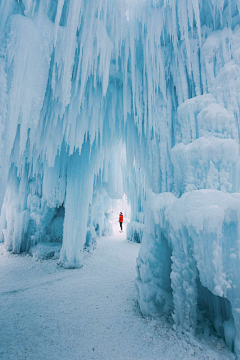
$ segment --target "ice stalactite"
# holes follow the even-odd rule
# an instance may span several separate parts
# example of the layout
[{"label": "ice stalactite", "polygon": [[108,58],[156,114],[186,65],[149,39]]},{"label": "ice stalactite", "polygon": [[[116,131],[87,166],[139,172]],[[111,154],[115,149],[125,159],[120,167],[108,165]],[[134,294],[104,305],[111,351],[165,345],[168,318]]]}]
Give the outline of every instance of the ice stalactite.
[{"label": "ice stalactite", "polygon": [[[55,241],[61,245],[60,261],[64,267],[81,267],[83,250],[94,242],[95,229],[101,233],[111,232],[106,215],[96,220],[96,214],[101,209],[105,215],[110,198],[122,198],[125,191],[131,206],[131,221],[128,228],[128,237],[143,244],[138,259],[138,285],[141,309],[145,314],[159,311],[172,312],[176,327],[195,332],[200,306],[209,307],[209,301],[202,299],[210,293],[209,298],[219,308],[219,303],[228,315],[222,318],[223,335],[229,344],[234,343],[234,352],[240,354],[239,327],[238,280],[235,275],[239,270],[239,212],[238,203],[239,181],[239,118],[240,64],[239,59],[240,31],[239,0],[215,0],[144,0],[140,1],[86,0],[1,0],[0,5],[0,152],[1,158],[0,169],[1,239],[9,250],[19,253],[43,242]],[[215,319],[220,319],[221,311],[216,310]],[[56,233],[56,222],[62,230]]]}]

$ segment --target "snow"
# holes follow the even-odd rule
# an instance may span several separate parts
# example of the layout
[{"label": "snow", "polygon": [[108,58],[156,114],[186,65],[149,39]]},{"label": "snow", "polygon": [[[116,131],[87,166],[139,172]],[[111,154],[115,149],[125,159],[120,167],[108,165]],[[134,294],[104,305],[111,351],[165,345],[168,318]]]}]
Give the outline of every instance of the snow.
[{"label": "snow", "polygon": [[[1,295],[0,300],[1,311],[0,318],[1,360],[14,359],[69,359],[120,359],[137,359],[141,360],[166,359],[208,359],[215,360],[235,358],[217,338],[212,337],[207,343],[185,335],[177,335],[166,318],[160,316],[157,320],[145,319],[140,315],[137,303],[137,294],[134,286],[136,259],[140,245],[126,240],[126,232],[119,233],[118,224],[114,224],[114,236],[99,238],[97,250],[92,253],[84,253],[85,266],[81,269],[67,270],[58,266],[56,260],[38,261],[28,256],[18,256],[7,253],[1,245],[0,266]],[[225,325],[230,328],[230,323]]]},{"label": "snow", "polygon": [[61,244],[47,243],[38,243],[37,245],[33,246],[29,249],[29,255],[36,259],[40,259],[44,260],[51,259],[58,259],[60,256]]}]

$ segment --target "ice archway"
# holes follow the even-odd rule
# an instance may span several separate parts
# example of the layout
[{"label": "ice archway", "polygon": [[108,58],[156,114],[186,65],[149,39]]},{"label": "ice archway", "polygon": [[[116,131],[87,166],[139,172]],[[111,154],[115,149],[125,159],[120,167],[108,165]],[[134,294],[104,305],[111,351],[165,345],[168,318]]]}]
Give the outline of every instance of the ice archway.
[{"label": "ice archway", "polygon": [[103,189],[108,196],[120,198],[124,188],[131,203],[132,217],[129,233],[143,241],[138,261],[138,287],[142,312],[173,311],[176,326],[192,331],[196,329],[198,303],[207,308],[213,303],[213,321],[217,330],[222,333],[229,345],[239,354],[240,313],[239,264],[239,104],[240,78],[239,50],[240,40],[239,0],[181,0],[112,1],[46,0],[2,0],[0,4],[1,29],[0,78],[0,121],[1,144],[0,191],[2,240],[7,248],[17,253],[27,250],[32,243],[55,235],[53,222],[65,211],[61,263],[67,267],[82,266],[82,251],[91,231],[94,216],[94,201],[96,197],[104,198]]}]

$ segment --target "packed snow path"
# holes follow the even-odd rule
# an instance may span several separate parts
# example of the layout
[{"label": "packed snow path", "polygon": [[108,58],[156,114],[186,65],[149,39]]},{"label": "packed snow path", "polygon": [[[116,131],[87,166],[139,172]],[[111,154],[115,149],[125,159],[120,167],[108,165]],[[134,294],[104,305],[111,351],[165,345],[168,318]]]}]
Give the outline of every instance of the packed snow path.
[{"label": "packed snow path", "polygon": [[124,360],[181,359],[231,359],[235,357],[225,349],[215,350],[217,343],[211,345],[205,342],[201,343],[194,339],[190,341],[185,337],[179,338],[172,329],[170,324],[163,319],[153,320],[142,318],[138,310],[136,290],[134,286],[136,259],[140,245],[125,240],[125,232],[121,234],[117,236],[99,239],[96,251],[91,254],[86,254],[84,268],[76,270],[66,270],[58,266],[56,261],[37,261],[29,256],[20,256],[12,255],[3,251],[0,257],[0,281],[1,285],[0,306],[0,360],[6,360],[39,359],[84,360],[96,359],[107,360],[120,359]]}]

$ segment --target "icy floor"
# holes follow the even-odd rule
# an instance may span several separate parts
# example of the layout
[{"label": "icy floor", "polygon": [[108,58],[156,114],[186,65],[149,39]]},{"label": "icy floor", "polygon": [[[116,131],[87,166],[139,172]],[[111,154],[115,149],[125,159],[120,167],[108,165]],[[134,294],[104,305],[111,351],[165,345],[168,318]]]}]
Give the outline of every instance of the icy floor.
[{"label": "icy floor", "polygon": [[128,242],[125,238],[126,234],[116,231],[113,237],[99,239],[96,251],[92,254],[86,254],[85,265],[82,269],[74,270],[65,270],[59,267],[55,260],[37,261],[29,256],[19,256],[8,254],[2,251],[0,258],[0,360],[7,360],[37,359],[86,360],[95,359],[104,360],[121,359],[125,360],[182,359],[231,359],[235,357],[225,349],[217,350],[217,342],[202,342],[182,336],[181,338],[171,329],[171,325],[163,319],[153,320],[142,318],[138,310],[134,280],[136,276],[135,264],[140,245]]}]

